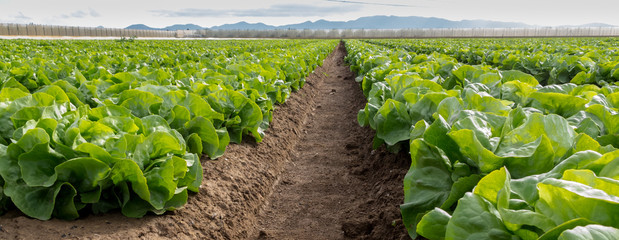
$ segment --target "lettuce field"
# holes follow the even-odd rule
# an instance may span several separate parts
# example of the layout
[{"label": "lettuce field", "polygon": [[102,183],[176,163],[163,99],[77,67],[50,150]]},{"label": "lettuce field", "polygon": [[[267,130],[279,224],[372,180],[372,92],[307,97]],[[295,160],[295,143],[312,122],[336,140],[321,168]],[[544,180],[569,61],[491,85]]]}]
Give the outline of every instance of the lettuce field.
[{"label": "lettuce field", "polygon": [[272,118],[274,104],[284,102],[292,92],[304,86],[304,78],[318,66],[335,45],[334,41],[142,41],[134,42],[112,41],[19,41],[0,41],[0,78],[3,82],[0,98],[0,173],[2,185],[1,208],[13,205],[29,217],[45,220],[50,218],[75,219],[82,212],[102,213],[119,208],[127,217],[142,217],[148,212],[159,214],[181,207],[186,203],[189,191],[197,192],[203,178],[200,157],[203,153],[213,159],[222,155],[229,143],[240,143],[244,135],[252,136],[259,143]]},{"label": "lettuce field", "polygon": [[[433,39],[347,40],[344,47],[334,40],[178,40],[174,41],[154,40],[121,41],[103,40],[0,40],[0,213],[18,212],[31,220],[76,220],[118,212],[129,218],[172,217],[199,193],[208,192],[205,196],[216,197],[204,180],[217,177],[205,173],[207,159],[223,159],[230,145],[261,145],[266,138],[287,138],[270,132],[287,126],[272,124],[277,108],[288,105],[286,100],[309,85],[314,91],[295,103],[317,113],[328,108],[330,116],[316,116],[341,125],[313,135],[317,143],[300,142],[314,153],[290,155],[320,158],[320,141],[338,141],[333,133],[349,123],[373,129],[367,144],[341,143],[349,157],[382,156],[369,148],[406,156],[407,174],[389,186],[397,188],[398,203],[389,205],[401,214],[401,219],[367,218],[389,227],[394,235],[381,233],[383,239],[397,239],[396,224],[404,225],[412,239],[618,239],[619,231],[619,40],[611,38],[550,39]],[[354,82],[359,96],[368,102],[350,122],[331,113],[344,111],[314,100],[313,95],[338,96],[341,104],[343,90],[319,81],[306,83],[307,78]],[[271,185],[256,194],[232,184],[230,196],[242,195],[246,198],[228,198],[232,203],[270,197]],[[253,189],[260,174],[281,181],[276,172],[245,172],[241,183]],[[336,65],[336,52],[349,75],[326,71],[316,72],[325,63]],[[216,232],[224,230],[226,214],[206,212]],[[375,231],[363,222],[339,227],[336,232],[355,239],[350,226],[361,226],[361,232]],[[239,235],[190,235],[186,238],[229,238],[254,236],[242,226]],[[317,125],[297,118],[290,124],[300,126],[292,135],[305,134]],[[257,165],[255,155],[266,154],[259,147],[241,153]],[[294,147],[268,143],[269,151],[288,151]],[[284,185],[316,180],[281,178]],[[236,215],[248,220],[259,210],[251,209]],[[343,201],[326,211],[349,211]],[[376,199],[360,199],[365,205],[381,201],[382,186]],[[308,206],[299,196],[294,205]],[[310,210],[324,207],[310,202]],[[185,227],[199,229],[192,220]],[[371,167],[359,173],[374,174]],[[226,212],[242,211],[224,206]],[[259,236],[269,236],[269,232],[260,231]],[[0,233],[10,228],[0,225]],[[333,158],[348,157],[343,153]]]},{"label": "lettuce field", "polygon": [[411,238],[421,236],[430,239],[616,239],[619,235],[619,110],[619,44],[616,39],[559,39],[457,40],[395,40],[349,41],[347,59],[358,78],[368,102],[358,115],[359,124],[376,129],[375,146],[385,144],[393,151],[411,151],[411,166],[404,180],[404,202],[401,206],[403,220]]}]

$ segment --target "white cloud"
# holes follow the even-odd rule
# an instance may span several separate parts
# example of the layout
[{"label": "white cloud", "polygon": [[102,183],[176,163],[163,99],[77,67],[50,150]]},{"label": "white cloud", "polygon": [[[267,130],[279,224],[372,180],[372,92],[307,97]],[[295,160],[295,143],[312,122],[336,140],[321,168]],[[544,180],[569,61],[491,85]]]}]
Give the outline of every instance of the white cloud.
[{"label": "white cloud", "polygon": [[6,15],[2,17],[0,17],[0,22],[11,23],[27,24],[33,22],[33,18],[27,16],[22,12],[17,12],[17,14],[10,15]]},{"label": "white cloud", "polygon": [[101,16],[98,12],[91,8],[87,11],[79,10],[67,14],[63,14],[58,17],[62,18],[66,18],[64,19],[71,18],[78,18],[95,17],[99,17]]},{"label": "white cloud", "polygon": [[174,11],[170,10],[156,10],[152,11],[156,16],[169,17],[195,17],[199,18],[204,17],[281,17],[301,17],[328,16],[332,15],[359,11],[362,7],[358,6],[320,6],[301,4],[277,4],[266,8],[250,9],[218,9],[220,10],[210,9],[188,8]]}]

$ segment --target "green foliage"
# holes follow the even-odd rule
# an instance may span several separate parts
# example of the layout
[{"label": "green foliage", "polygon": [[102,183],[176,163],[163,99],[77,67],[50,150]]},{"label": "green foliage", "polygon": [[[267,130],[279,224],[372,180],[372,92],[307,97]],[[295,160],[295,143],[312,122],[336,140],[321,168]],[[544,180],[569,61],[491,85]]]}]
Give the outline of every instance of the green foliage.
[{"label": "green foliage", "polygon": [[603,240],[608,240],[615,239],[619,234],[619,230],[615,228],[599,225],[592,224],[590,225],[576,227],[572,229],[564,231],[558,238],[558,240],[570,240],[574,239],[585,240],[592,240],[596,239]]},{"label": "green foliage", "polygon": [[[368,125],[376,130],[376,139],[390,147],[410,142],[411,166],[404,180],[404,202],[401,206],[403,221],[411,237],[422,236],[429,239],[540,239],[604,238],[618,232],[619,170],[619,116],[616,101],[619,88],[608,83],[615,82],[606,68],[619,59],[616,54],[602,48],[617,49],[617,45],[608,40],[590,40],[576,50],[574,46],[534,45],[546,41],[553,43],[561,40],[523,40],[519,41],[479,40],[380,40],[364,41],[352,40],[347,42],[349,55],[346,59],[360,75],[361,85],[368,102],[357,116],[362,127]],[[501,45],[516,42],[513,46]],[[540,53],[546,49],[550,54]]]},{"label": "green foliage", "polygon": [[52,218],[75,219],[82,213],[100,213],[118,209],[127,217],[141,217],[150,212],[159,214],[182,207],[187,202],[188,192],[199,191],[203,176],[200,158],[203,153],[213,159],[222,155],[230,142],[241,143],[243,136],[251,136],[259,143],[271,120],[274,105],[285,101],[291,92],[303,86],[304,78],[318,66],[335,45],[334,41],[137,41],[132,38],[118,41],[52,41],[12,40],[0,41],[0,47],[5,50],[0,55],[0,119],[4,121],[0,126],[0,210],[13,205],[30,217],[44,220]]},{"label": "green foliage", "polygon": [[[454,58],[459,62],[472,65],[484,64],[493,66],[501,70],[516,71],[532,76],[542,84],[563,84],[567,83],[604,85],[608,83],[619,81],[619,54],[617,54],[618,46],[615,38],[579,39],[539,39],[531,38],[529,39],[431,39],[420,41],[398,40],[372,40],[367,42],[394,48],[403,49],[424,55],[413,56],[417,59],[423,59],[423,56],[435,53],[442,53]],[[503,81],[509,81],[509,77]]]}]

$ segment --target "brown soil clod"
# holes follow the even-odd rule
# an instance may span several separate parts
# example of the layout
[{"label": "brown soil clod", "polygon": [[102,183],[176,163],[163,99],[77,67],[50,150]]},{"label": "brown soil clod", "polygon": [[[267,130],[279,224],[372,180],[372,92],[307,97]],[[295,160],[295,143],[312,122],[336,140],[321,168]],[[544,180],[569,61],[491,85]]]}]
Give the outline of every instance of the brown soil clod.
[{"label": "brown soil clod", "polygon": [[161,216],[149,215],[140,219],[127,218],[118,212],[86,216],[74,221],[53,220],[43,221],[28,218],[17,211],[12,211],[0,217],[0,239],[249,239],[407,239],[406,231],[401,223],[398,205],[402,202],[402,180],[410,163],[408,154],[388,154],[385,149],[372,150],[373,130],[359,126],[356,122],[356,113],[365,103],[365,99],[348,66],[344,63],[345,49],[342,42],[315,72],[307,78],[307,84],[299,91],[291,95],[287,102],[276,109],[273,121],[267,132],[263,142],[256,144],[251,141],[230,145],[225,154],[218,161],[203,160],[204,179],[199,193],[190,195],[188,203],[183,208]]}]

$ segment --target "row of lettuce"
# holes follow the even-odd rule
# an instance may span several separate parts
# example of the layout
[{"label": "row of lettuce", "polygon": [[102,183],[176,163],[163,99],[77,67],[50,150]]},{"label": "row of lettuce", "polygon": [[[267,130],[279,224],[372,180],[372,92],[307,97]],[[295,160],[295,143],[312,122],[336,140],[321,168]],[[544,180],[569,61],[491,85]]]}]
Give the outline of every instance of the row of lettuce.
[{"label": "row of lettuce", "polygon": [[405,49],[417,53],[430,54],[434,52],[442,53],[453,57],[460,62],[473,65],[484,64],[494,66],[502,70],[518,70],[533,75],[542,85],[570,83],[581,84],[595,84],[599,86],[619,81],[619,47],[616,43],[616,38],[559,38],[555,39],[471,39],[441,39],[412,42],[404,40],[373,40],[372,43],[392,47]]},{"label": "row of lettuce", "polygon": [[303,87],[306,76],[316,68],[335,46],[335,41],[134,41],[62,41],[0,40],[0,78],[2,86],[0,93],[0,207],[4,211],[14,206],[30,217],[44,220],[53,217],[72,220],[83,214],[106,212],[117,208],[128,217],[142,217],[148,212],[160,214],[183,206],[187,202],[188,191],[199,192],[203,176],[200,157],[204,154],[213,159],[222,155],[230,142],[240,143],[243,136],[250,135],[259,143],[272,118],[274,104],[284,102],[291,92]]},{"label": "row of lettuce", "polygon": [[412,239],[420,235],[429,239],[615,239],[619,234],[619,105],[619,86],[582,84],[578,85],[572,83],[543,85],[532,75],[516,70],[503,70],[487,65],[470,65],[461,63],[451,56],[437,52],[425,53],[409,52],[406,48],[386,47],[384,43],[424,45],[414,40],[385,40],[378,45],[351,39],[345,44],[348,52],[347,61],[357,74],[368,102],[358,115],[359,124],[376,129],[375,147],[384,144],[393,151],[410,150],[411,166],[404,180],[404,202],[401,206],[403,220]]}]

